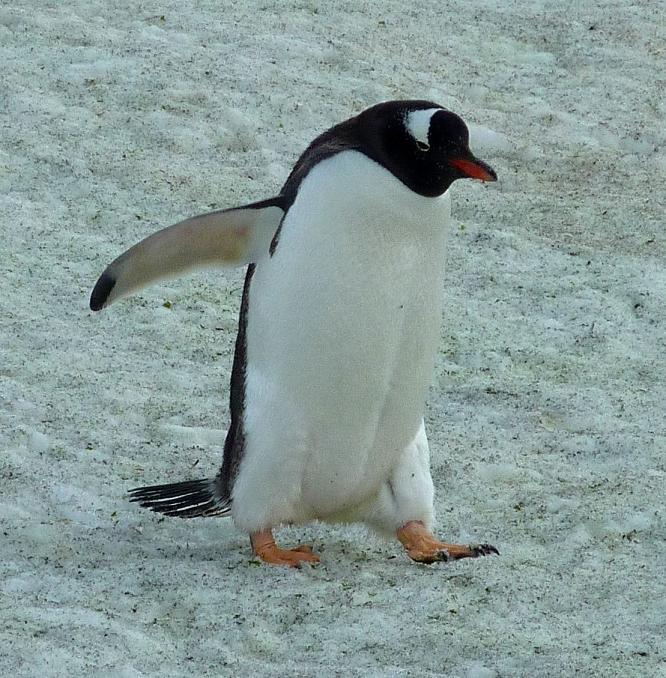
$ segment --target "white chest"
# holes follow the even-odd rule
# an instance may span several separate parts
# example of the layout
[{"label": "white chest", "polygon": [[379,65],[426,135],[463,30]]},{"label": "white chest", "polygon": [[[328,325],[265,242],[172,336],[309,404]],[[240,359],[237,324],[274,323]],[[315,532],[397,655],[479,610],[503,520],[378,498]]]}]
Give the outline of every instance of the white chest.
[{"label": "white chest", "polygon": [[300,500],[317,514],[338,509],[346,503],[356,501],[384,480],[418,429],[437,343],[445,238],[449,222],[449,198],[419,197],[365,155],[348,151],[322,162],[305,178],[295,202],[285,218],[275,256],[258,264],[251,284],[247,332],[246,423],[247,455],[269,460],[275,474],[298,478]]}]

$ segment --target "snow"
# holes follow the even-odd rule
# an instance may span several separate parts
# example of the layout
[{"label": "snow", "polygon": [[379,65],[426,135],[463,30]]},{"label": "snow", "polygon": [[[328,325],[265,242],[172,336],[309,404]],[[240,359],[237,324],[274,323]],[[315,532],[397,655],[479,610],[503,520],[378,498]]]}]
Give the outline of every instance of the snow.
[{"label": "snow", "polygon": [[[657,676],[666,672],[665,481],[666,336],[664,58],[666,11],[661,3],[600,0],[596,3],[552,2],[312,2],[180,3],[22,2],[0,8],[0,229],[3,273],[0,279],[0,555],[0,668],[3,675],[20,676],[311,676]],[[133,486],[211,475],[220,462],[242,272],[207,272],[152,288],[94,316],[87,308],[89,290],[110,260],[144,235],[187,216],[274,195],[296,157],[317,133],[380,100],[433,98],[470,122],[473,150],[499,172],[498,184],[457,183],[452,190],[456,231],[451,241],[440,349],[426,415],[436,492],[438,533],[444,538],[493,543],[502,556],[430,567],[411,564],[395,543],[381,541],[355,526],[284,528],[277,534],[284,544],[312,543],[323,559],[319,567],[287,572],[254,564],[245,538],[227,521],[164,520],[127,502],[126,491]]]}]

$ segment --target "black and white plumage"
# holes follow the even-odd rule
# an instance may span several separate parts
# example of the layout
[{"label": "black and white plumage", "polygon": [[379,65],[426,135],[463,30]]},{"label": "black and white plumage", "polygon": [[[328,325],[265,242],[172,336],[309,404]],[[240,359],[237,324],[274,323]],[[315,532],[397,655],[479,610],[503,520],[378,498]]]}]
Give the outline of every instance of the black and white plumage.
[{"label": "black and white plumage", "polygon": [[153,281],[199,266],[249,264],[242,300],[230,390],[231,417],[221,470],[215,478],[134,489],[130,500],[169,516],[189,517],[231,514],[238,527],[254,535],[283,523],[302,523],[312,520],[365,522],[385,533],[415,520],[429,528],[433,520],[433,492],[423,414],[439,333],[440,301],[450,209],[449,186],[464,176],[494,182],[496,173],[469,151],[467,127],[458,116],[429,101],[391,101],[373,107],[317,136],[298,160],[278,196],[246,206],[195,217],[152,235],[116,259],[100,277],[90,299],[93,311]]}]

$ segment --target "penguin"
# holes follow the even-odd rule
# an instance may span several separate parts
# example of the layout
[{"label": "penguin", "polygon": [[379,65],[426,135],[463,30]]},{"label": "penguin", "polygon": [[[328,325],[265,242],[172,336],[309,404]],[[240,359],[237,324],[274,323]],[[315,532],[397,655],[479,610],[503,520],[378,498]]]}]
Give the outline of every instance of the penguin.
[{"label": "penguin", "polygon": [[318,135],[299,158],[277,196],[239,207],[196,216],[152,234],[115,259],[100,276],[89,299],[94,312],[150,283],[204,266],[247,266],[230,385],[230,421],[220,470],[215,477],[132,489],[129,500],[160,514],[183,518],[228,516],[249,536],[253,554],[265,563],[295,567],[320,561],[310,546],[280,548],[271,530],[284,524],[363,522],[378,532],[398,539],[411,559],[424,564],[499,553],[489,544],[464,545],[441,542],[433,533],[433,487],[423,413],[438,343],[447,234],[450,228],[450,185],[460,178],[496,182],[496,171],[470,151],[468,127],[458,115],[429,100],[399,100],[375,105]]}]

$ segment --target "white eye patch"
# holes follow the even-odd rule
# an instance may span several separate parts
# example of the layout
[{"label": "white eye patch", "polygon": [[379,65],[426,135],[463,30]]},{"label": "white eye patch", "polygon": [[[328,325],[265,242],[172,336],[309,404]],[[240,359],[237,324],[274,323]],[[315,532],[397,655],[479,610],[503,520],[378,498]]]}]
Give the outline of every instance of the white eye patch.
[{"label": "white eye patch", "polygon": [[410,135],[414,138],[417,143],[422,150],[428,150],[429,146],[428,139],[428,134],[432,116],[437,112],[443,110],[440,108],[431,108],[429,109],[424,109],[408,112],[405,118],[405,126]]}]

